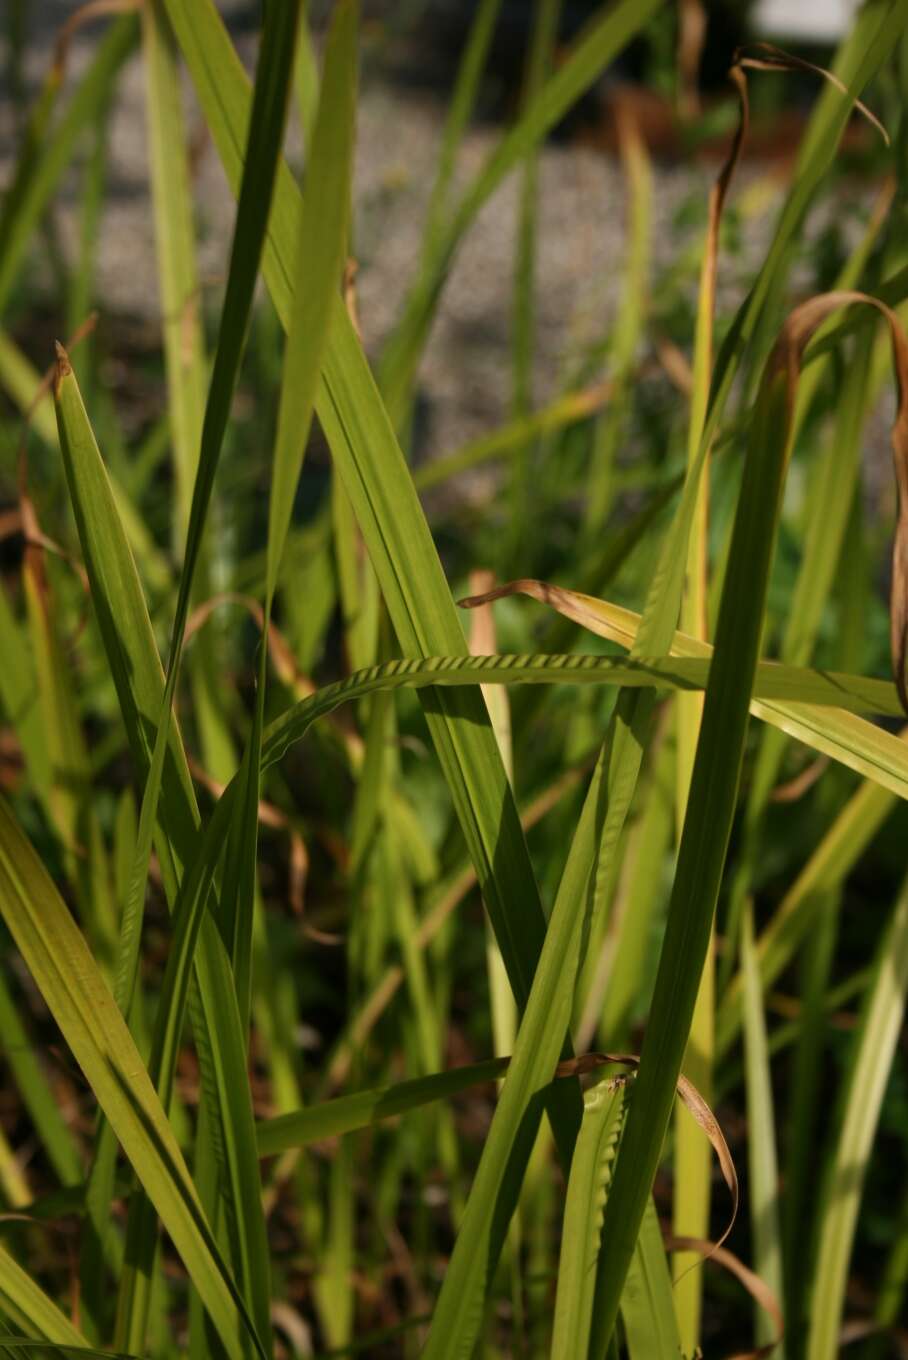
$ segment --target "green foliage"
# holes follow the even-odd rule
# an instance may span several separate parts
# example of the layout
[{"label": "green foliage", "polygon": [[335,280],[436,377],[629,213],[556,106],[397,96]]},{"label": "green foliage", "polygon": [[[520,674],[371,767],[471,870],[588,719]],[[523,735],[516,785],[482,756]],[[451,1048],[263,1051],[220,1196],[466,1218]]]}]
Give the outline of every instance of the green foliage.
[{"label": "green foliage", "polygon": [[[743,119],[706,211],[693,199],[681,213],[696,239],[687,252],[662,249],[657,172],[631,110],[616,119],[628,210],[617,315],[580,344],[542,404],[533,399],[540,320],[533,285],[544,228],[543,141],[625,48],[640,39],[669,89],[674,19],[656,0],[615,0],[561,49],[559,0],[534,5],[517,112],[470,181],[460,171],[503,10],[498,0],[476,4],[443,126],[418,253],[381,354],[365,354],[351,302],[359,57],[376,38],[353,0],[334,5],[324,43],[313,39],[305,3],[267,4],[251,83],[212,0],[151,0],[91,35],[92,59],[69,81],[64,43],[28,107],[0,216],[0,489],[10,510],[0,595],[0,915],[6,948],[0,980],[0,1352],[281,1359],[323,1353],[468,1360],[476,1354],[648,1360],[761,1346],[789,1360],[832,1360],[847,1322],[873,1330],[881,1357],[908,1283],[908,1225],[889,1168],[908,1157],[904,1078],[893,1070],[908,988],[908,906],[902,860],[908,767],[903,708],[908,607],[908,364],[901,123],[865,159],[892,179],[816,245],[813,210],[834,218],[846,192],[844,136],[858,98],[898,121],[908,0],[867,0],[814,99],[786,184],[733,182],[755,71],[736,67],[739,102],[677,112],[690,144]],[[478,216],[509,174],[519,173],[507,421],[460,448],[427,460],[415,411],[421,363],[454,259]],[[118,77],[140,37],[160,315],[160,339],[126,343],[112,317],[88,341]],[[200,279],[198,215],[183,93],[187,76],[238,207],[219,305]],[[880,394],[892,387],[891,347],[899,394],[892,436],[898,499],[861,478]],[[768,248],[733,315],[720,283],[730,257],[741,275],[744,227],[782,197]],[[60,335],[52,393],[36,297],[41,248]],[[73,262],[54,250],[53,208],[78,180],[79,225]],[[140,423],[108,389],[115,371],[150,374],[154,396]],[[724,1239],[713,1153],[740,1174],[742,1214]],[[457,477],[482,464],[505,493],[467,505]],[[459,604],[456,596],[478,568],[517,580]],[[284,156],[287,115],[300,121],[306,151],[299,179]],[[797,65],[772,78],[782,90],[813,77]],[[878,132],[856,129],[850,174]],[[679,1088],[696,1117],[670,1120]],[[891,550],[891,597],[876,588]]]}]

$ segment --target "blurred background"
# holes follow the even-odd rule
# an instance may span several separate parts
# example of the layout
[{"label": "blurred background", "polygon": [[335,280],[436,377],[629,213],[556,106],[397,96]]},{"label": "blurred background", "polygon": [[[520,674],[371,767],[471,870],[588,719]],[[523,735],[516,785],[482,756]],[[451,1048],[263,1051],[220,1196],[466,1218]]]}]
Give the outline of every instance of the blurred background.
[{"label": "blurred background", "polygon": [[[531,396],[537,404],[553,398],[567,369],[595,336],[606,335],[614,319],[622,280],[617,265],[626,241],[626,177],[619,164],[615,118],[621,109],[632,118],[652,158],[652,323],[673,340],[686,333],[682,313],[693,304],[697,259],[688,257],[689,269],[678,266],[701,239],[709,185],[735,127],[736,105],[725,75],[736,47],[755,40],[780,42],[801,57],[822,65],[855,8],[847,0],[670,5],[605,73],[543,147],[539,167],[534,303],[537,313]],[[373,359],[399,316],[402,300],[416,272],[426,210],[453,82],[476,6],[471,0],[369,0],[364,6],[360,108],[354,186],[358,311],[364,342]],[[512,175],[484,208],[453,264],[421,367],[414,458],[421,459],[452,451],[507,418],[510,408],[515,231],[518,229],[520,178]],[[151,336],[158,314],[152,221],[149,211],[143,77],[139,55],[129,61],[116,85],[111,117],[104,123],[106,195],[97,222],[94,303],[101,310],[100,328],[116,326],[118,345],[108,346],[107,380],[113,390],[136,379],[109,351],[125,356]],[[773,221],[774,188],[779,191],[789,170],[818,81],[810,76],[766,76],[750,80],[753,124],[738,189],[754,186],[751,198],[729,205],[719,290],[725,307],[734,308],[761,260]],[[79,7],[64,0],[5,0],[0,101],[0,181],[9,175],[23,115],[23,95],[44,76],[53,52],[54,38]],[[524,0],[504,0],[472,122],[461,148],[455,185],[466,185],[520,106],[533,8]],[[21,295],[29,294],[28,335],[18,337],[42,368],[52,335],[67,329],[53,313],[65,293],[66,264],[78,253],[80,165],[68,170],[20,282]],[[198,213],[200,269],[210,297],[223,276],[234,207],[187,82]],[[859,234],[873,180],[875,132],[860,121],[849,132],[857,177],[831,221],[827,203],[808,227],[809,254],[831,273]],[[227,0],[219,6],[250,69],[259,19],[259,5]],[[562,5],[553,62],[599,7],[593,0],[568,0]],[[98,23],[76,29],[68,54],[65,80],[74,85],[98,38]],[[483,499],[495,488],[495,474],[467,473],[454,486],[457,496]],[[327,0],[309,6],[317,42],[330,9]],[[142,393],[127,392],[133,418],[142,418]]]}]

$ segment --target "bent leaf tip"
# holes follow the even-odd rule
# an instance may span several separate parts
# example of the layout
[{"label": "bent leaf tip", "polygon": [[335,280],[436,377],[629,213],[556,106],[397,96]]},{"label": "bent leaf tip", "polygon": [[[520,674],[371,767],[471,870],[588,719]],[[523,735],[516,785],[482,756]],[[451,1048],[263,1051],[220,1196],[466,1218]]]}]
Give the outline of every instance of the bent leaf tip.
[{"label": "bent leaf tip", "polygon": [[59,395],[59,391],[62,380],[72,372],[72,367],[66,349],[59,341],[55,341],[56,363],[54,378],[54,390],[55,396]]}]

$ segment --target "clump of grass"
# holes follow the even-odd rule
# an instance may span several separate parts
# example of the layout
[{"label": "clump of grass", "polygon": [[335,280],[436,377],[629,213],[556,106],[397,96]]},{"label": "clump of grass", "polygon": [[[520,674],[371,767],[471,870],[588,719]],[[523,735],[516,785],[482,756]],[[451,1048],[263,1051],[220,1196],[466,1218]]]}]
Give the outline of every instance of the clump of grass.
[{"label": "clump of grass", "polygon": [[[664,51],[671,16],[639,0],[607,6],[554,62],[560,6],[539,0],[520,110],[474,179],[458,192],[456,170],[501,6],[480,3],[452,95],[419,259],[374,376],[355,327],[350,209],[360,17],[354,0],[336,5],[320,57],[299,3],[268,6],[252,85],[210,0],[152,0],[110,24],[69,96],[55,65],[30,110],[0,220],[5,529],[14,544],[0,597],[4,794],[0,802],[0,908],[9,947],[0,979],[0,1042],[10,1080],[0,1123],[0,1350],[237,1357],[334,1354],[655,1358],[732,1352],[828,1360],[857,1332],[882,1356],[904,1300],[908,1233],[887,1169],[907,1151],[901,1081],[893,1068],[908,987],[908,940],[898,821],[908,788],[905,712],[908,292],[890,144],[869,145],[865,156],[886,181],[859,240],[806,298],[798,272],[810,209],[843,193],[838,149],[856,106],[878,108],[898,148],[904,2],[871,0],[825,72],[765,51],[739,53],[732,69],[737,130],[710,198],[696,258],[654,273],[652,165],[630,113],[619,123],[629,205],[625,280],[615,323],[590,343],[545,407],[531,400],[540,145],[605,67],[641,32]],[[511,171],[524,176],[513,281],[513,419],[480,441],[410,472],[420,360],[452,260],[483,205]],[[88,324],[114,81],[136,43],[145,69],[150,178],[161,302],[162,405],[137,441],[105,392],[104,335]],[[747,136],[748,86],[768,64],[793,81],[824,77],[784,191],[767,255],[734,316],[716,308],[730,213],[766,208],[758,191],[736,203],[735,170]],[[76,333],[44,380],[14,339],[30,318],[28,250],[87,131],[77,263],[58,260],[60,329]],[[180,83],[185,68],[238,206],[221,307],[206,317],[199,286],[193,194]],[[861,494],[862,449],[881,389],[894,386],[895,525]],[[453,501],[429,525],[418,492],[491,459],[508,463],[486,525],[467,525]],[[241,388],[255,406],[257,449],[238,447],[234,398]],[[288,115],[299,120],[307,152],[300,183],[282,156]],[[677,385],[654,413],[646,384],[657,354]],[[715,1156],[731,1193],[736,1217],[713,1191]],[[304,464],[317,423],[331,460]],[[262,499],[238,494],[251,460]],[[891,557],[889,600],[874,582]]]}]

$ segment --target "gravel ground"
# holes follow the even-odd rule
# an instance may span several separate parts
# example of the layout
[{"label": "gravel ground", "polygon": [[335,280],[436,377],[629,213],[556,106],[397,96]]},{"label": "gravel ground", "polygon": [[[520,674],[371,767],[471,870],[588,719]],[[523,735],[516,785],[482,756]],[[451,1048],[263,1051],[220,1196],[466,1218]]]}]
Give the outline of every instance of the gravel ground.
[{"label": "gravel ground", "polygon": [[[534,383],[537,402],[552,395],[565,362],[579,343],[606,329],[620,288],[626,198],[619,164],[601,151],[575,143],[547,144],[541,155],[537,298],[538,342]],[[360,320],[367,349],[374,355],[393,324],[417,261],[423,221],[444,114],[444,100],[391,77],[380,63],[371,62],[361,91],[355,183],[356,240]],[[510,388],[510,313],[518,180],[513,174],[485,207],[454,263],[419,375],[427,412],[429,453],[445,453],[507,418]],[[151,323],[159,316],[145,146],[144,85],[140,60],[135,57],[122,72],[112,118],[110,186],[98,247],[98,288],[101,311]],[[224,276],[234,209],[214,148],[209,142],[199,158],[196,184],[200,229],[200,269],[204,279]],[[685,239],[672,224],[681,205],[695,194],[705,198],[712,172],[708,167],[655,165],[654,273],[674,260]],[[60,0],[32,0],[29,12],[28,80],[37,81],[50,58],[52,35],[75,6]],[[765,245],[768,215],[751,222],[723,300],[733,306]],[[471,130],[463,147],[459,173],[464,180],[476,170],[500,133],[492,126]],[[14,155],[13,116],[8,97],[0,98],[0,178],[7,180]],[[76,175],[71,175],[54,209],[61,240],[72,244]],[[98,39],[97,25],[78,35],[71,56],[67,82],[74,83]],[[201,119],[187,85],[192,135],[201,134]],[[251,38],[240,29],[237,43],[247,64],[252,58]],[[760,170],[750,165],[742,172],[739,189]],[[220,7],[228,14],[241,8],[236,0]]]}]

